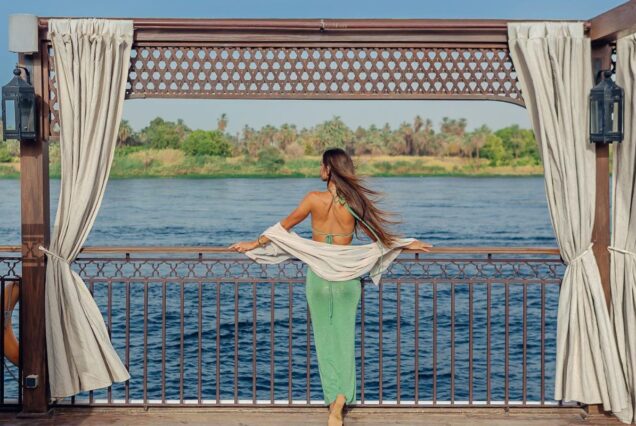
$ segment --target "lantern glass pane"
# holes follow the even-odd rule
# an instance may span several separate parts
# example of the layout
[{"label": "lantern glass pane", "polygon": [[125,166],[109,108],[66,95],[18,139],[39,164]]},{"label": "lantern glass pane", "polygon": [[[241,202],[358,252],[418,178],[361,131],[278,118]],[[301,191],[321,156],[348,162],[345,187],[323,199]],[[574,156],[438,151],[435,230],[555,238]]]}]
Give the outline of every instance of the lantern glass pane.
[{"label": "lantern glass pane", "polygon": [[602,101],[592,99],[590,106],[590,129],[591,133],[602,133],[603,129],[603,114]]},{"label": "lantern glass pane", "polygon": [[16,100],[12,99],[5,100],[5,111],[6,123],[4,123],[6,131],[17,131],[16,114]]},{"label": "lantern glass pane", "polygon": [[35,128],[34,124],[35,122],[35,112],[33,107],[33,103],[32,99],[26,97],[22,97],[20,101],[21,125],[21,132],[33,132]]},{"label": "lantern glass pane", "polygon": [[619,126],[619,120],[620,104],[619,100],[615,100],[612,104],[612,125],[611,132],[613,133],[617,133],[620,131]]}]

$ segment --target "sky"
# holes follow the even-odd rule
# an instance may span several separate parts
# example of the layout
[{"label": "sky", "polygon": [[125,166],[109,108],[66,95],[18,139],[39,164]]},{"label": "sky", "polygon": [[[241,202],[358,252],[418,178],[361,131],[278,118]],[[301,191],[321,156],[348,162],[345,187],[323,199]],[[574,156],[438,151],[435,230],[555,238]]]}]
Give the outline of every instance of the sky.
[{"label": "sky", "polygon": [[[586,20],[625,2],[621,0],[384,0],[236,0],[229,1],[175,0],[24,0],[18,1],[0,0],[0,85],[12,79],[11,71],[16,61],[16,55],[8,51],[7,20],[11,13],[30,13],[40,16],[96,17],[203,18],[434,18],[547,19]],[[511,104],[489,101],[328,101],[264,100],[153,100],[126,100],[123,118],[129,120],[135,130],[141,130],[153,117],[160,116],[170,120],[182,119],[192,128],[215,129],[218,116],[225,112],[229,119],[228,132],[235,133],[247,125],[258,129],[266,124],[279,125],[285,123],[295,124],[299,127],[309,127],[338,115],[351,127],[389,124],[396,128],[402,121],[411,121],[416,114],[430,119],[437,125],[443,117],[467,119],[469,130],[485,124],[494,129],[516,124],[528,128],[530,124],[525,109]]]}]

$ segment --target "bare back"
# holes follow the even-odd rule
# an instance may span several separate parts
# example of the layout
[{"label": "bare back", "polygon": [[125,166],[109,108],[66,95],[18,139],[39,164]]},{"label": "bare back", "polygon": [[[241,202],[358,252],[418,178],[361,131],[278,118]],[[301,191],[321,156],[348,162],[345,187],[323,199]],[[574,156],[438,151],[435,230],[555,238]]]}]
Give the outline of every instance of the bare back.
[{"label": "bare back", "polygon": [[316,241],[345,245],[352,242],[355,223],[355,219],[345,206],[335,201],[332,195],[329,191],[321,192],[317,191],[312,193],[315,201],[312,205],[311,210],[312,239]]}]

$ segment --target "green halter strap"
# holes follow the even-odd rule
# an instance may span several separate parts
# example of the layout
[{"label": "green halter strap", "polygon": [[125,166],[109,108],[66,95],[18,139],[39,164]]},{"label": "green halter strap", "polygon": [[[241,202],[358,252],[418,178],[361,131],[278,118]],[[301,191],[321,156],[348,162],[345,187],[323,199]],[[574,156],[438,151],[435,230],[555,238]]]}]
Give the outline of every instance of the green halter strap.
[{"label": "green halter strap", "polygon": [[[336,196],[338,198],[334,197],[339,203],[345,206],[347,210],[351,213],[353,217],[363,223],[371,232],[375,237],[377,242],[381,242],[373,227],[369,225],[361,218],[359,216],[348,204],[345,199],[341,196]],[[380,266],[382,265],[383,255],[383,251],[381,247],[380,252],[381,252],[380,261]],[[380,274],[379,273],[372,275],[373,276]]]}]

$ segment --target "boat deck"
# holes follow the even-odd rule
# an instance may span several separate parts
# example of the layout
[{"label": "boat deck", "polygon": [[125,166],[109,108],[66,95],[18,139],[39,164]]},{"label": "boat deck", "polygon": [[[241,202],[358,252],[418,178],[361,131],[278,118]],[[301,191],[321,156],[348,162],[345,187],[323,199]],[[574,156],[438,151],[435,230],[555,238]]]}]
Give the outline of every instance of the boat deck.
[{"label": "boat deck", "polygon": [[[150,425],[155,426],[180,424],[238,426],[279,426],[290,425],[317,426],[326,424],[327,410],[324,406],[317,408],[275,408],[270,409],[228,408],[201,409],[195,408],[151,408],[147,410],[140,408],[58,408],[51,411],[51,415],[37,418],[19,418],[15,412],[0,413],[0,424],[17,425],[132,425],[139,426]],[[371,426],[390,425],[486,425],[490,426],[527,425],[535,426],[574,425],[587,425],[592,426],[622,424],[614,418],[599,414],[589,415],[583,410],[578,408],[554,410],[550,409],[512,409],[508,411],[501,409],[418,409],[365,408],[353,409],[346,415],[344,424],[348,426],[359,425]]]}]

